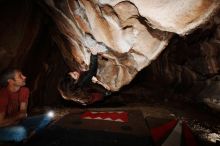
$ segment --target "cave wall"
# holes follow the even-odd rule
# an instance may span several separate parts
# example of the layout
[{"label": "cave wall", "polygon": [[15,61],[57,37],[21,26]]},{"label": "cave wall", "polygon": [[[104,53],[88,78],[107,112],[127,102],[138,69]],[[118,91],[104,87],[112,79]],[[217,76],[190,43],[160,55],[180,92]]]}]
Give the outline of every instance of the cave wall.
[{"label": "cave wall", "polygon": [[51,38],[50,29],[54,26],[50,26],[50,24],[44,24],[44,27],[42,27],[37,38],[36,39],[34,44],[29,52],[26,57],[24,67],[24,71],[26,71],[29,76],[27,84],[31,89],[31,104],[32,106],[47,105],[55,105],[60,104],[61,101],[62,103],[62,99],[57,89],[57,85],[60,79],[63,75],[67,69],[67,67],[61,55],[60,51],[52,40]]},{"label": "cave wall", "polygon": [[1,11],[0,16],[1,21],[0,26],[0,51],[1,49],[0,56],[1,60],[0,65],[1,66],[0,71],[8,66],[16,66],[20,68],[21,68],[24,63],[25,58],[31,47],[35,39],[38,34],[40,26],[40,20],[39,13],[35,11],[34,12],[33,4],[26,0],[23,0],[19,1],[1,1],[0,10]]},{"label": "cave wall", "polygon": [[[167,101],[168,100],[174,100],[179,102],[184,101],[196,103],[201,103],[205,102],[211,107],[219,110],[219,98],[220,81],[219,77],[220,71],[220,57],[219,59],[220,52],[219,45],[220,41],[219,36],[219,12],[204,26],[199,28],[191,34],[183,37],[176,35],[171,39],[169,44],[163,52],[159,56],[155,61],[141,72],[140,72],[136,78],[132,83],[134,85],[130,85],[122,91],[126,93],[128,92],[136,97],[141,96],[147,96],[153,99],[154,98]],[[141,84],[141,87],[148,87],[141,90],[134,91],[139,94],[137,95],[131,92],[137,84]]]},{"label": "cave wall", "polygon": [[1,10],[0,17],[1,21],[0,26],[0,72],[6,68],[11,67],[16,67],[22,70],[27,77],[27,85],[31,91],[30,103],[30,107],[41,105],[54,105],[60,103],[61,98],[57,90],[57,82],[59,81],[59,77],[63,74],[66,67],[61,56],[59,51],[56,45],[52,41],[50,31],[54,26],[50,22],[49,18],[42,11],[38,4],[33,1],[25,0],[17,1],[0,1],[0,12]]}]

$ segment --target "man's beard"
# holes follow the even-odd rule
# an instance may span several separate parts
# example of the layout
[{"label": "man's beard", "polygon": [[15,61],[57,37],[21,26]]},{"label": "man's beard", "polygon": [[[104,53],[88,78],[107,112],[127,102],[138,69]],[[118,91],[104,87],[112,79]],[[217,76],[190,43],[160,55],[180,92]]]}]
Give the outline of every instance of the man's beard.
[{"label": "man's beard", "polygon": [[21,87],[22,87],[26,85],[26,84],[25,80],[24,82],[14,84],[16,85],[14,86]]}]

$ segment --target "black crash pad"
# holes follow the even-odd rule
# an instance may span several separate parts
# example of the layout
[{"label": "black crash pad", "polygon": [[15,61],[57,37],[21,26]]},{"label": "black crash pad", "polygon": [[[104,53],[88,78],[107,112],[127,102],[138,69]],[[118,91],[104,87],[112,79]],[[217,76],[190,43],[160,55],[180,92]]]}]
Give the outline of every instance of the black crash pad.
[{"label": "black crash pad", "polygon": [[42,132],[38,134],[30,140],[27,144],[28,146],[34,145],[38,146],[42,144],[42,145],[53,146],[70,145],[81,146],[151,146],[152,144],[150,135],[149,130],[146,124],[143,116],[141,112],[136,110],[131,110],[127,111],[124,111],[128,113],[128,122],[120,122],[100,120],[90,119],[81,119],[80,117],[84,112],[71,113],[66,115],[59,120],[55,122]]}]

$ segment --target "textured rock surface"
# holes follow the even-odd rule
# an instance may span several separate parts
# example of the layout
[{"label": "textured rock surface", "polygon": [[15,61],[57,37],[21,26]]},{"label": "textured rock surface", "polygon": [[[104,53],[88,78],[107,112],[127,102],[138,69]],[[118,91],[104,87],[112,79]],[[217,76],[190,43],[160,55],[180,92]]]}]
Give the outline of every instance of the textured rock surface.
[{"label": "textured rock surface", "polygon": [[[202,23],[208,19],[213,12],[218,6],[219,2],[216,0],[180,0],[176,1],[170,0],[128,0],[126,1],[136,6],[140,15],[146,18],[150,23],[152,27],[165,31],[173,32],[182,35],[184,35],[194,29]],[[98,0],[99,3],[104,4],[108,4],[114,7],[118,6],[116,5],[121,5],[121,9],[125,9],[128,7],[124,4],[124,0]]]},{"label": "textured rock surface", "polygon": [[[28,77],[28,86],[31,87],[34,104],[62,104],[63,102],[57,90],[57,84],[60,78],[65,73],[70,70],[88,70],[90,55],[90,48],[95,48],[100,52],[99,61],[99,66],[97,77],[103,83],[110,87],[112,91],[126,90],[136,96],[132,96],[133,100],[142,100],[153,99],[157,97],[164,100],[168,100],[173,96],[178,100],[188,100],[203,101],[203,97],[208,105],[218,105],[217,99],[219,68],[220,68],[219,51],[219,22],[219,14],[215,13],[220,2],[216,0],[185,0],[174,1],[168,0],[164,1],[138,0],[123,1],[117,0],[112,1],[102,0],[91,1],[83,0],[68,0],[60,1],[44,0],[40,3],[33,1],[23,0],[14,2],[14,1],[1,0],[0,45],[0,71],[9,66],[14,66],[22,68]],[[133,82],[127,89],[125,85],[129,84],[136,76],[137,82]],[[140,89],[133,89],[135,83]],[[156,96],[148,96],[150,92]],[[143,99],[141,95],[146,95]],[[208,91],[216,90],[212,92]]]},{"label": "textured rock surface", "polygon": [[104,57],[104,59],[100,57],[97,75],[98,80],[109,87],[113,91],[118,91],[122,87],[130,82],[140,70],[149,65],[152,60],[154,60],[167,45],[169,40],[172,36],[172,32],[183,35],[205,22],[218,7],[219,6],[219,2],[215,0],[210,1],[204,0],[194,1],[190,0],[184,1],[183,0],[176,2],[168,0],[164,1],[141,0],[137,1],[132,0],[128,1],[116,0],[112,1],[106,0],[92,1],[82,0],[77,1],[71,0],[59,1],[45,0],[50,15],[54,20],[60,32],[60,35],[57,34],[55,40],[62,50],[63,54],[72,70],[77,69],[73,65],[73,60],[75,60],[79,70],[88,70],[90,53],[88,49],[93,48],[100,51]]}]

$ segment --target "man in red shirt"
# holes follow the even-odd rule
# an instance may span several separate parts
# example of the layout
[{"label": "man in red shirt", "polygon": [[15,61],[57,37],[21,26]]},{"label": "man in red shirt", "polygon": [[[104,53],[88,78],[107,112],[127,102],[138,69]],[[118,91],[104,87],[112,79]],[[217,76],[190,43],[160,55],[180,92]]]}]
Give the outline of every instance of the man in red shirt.
[{"label": "man in red shirt", "polygon": [[52,118],[44,115],[37,116],[33,117],[28,117],[27,119],[27,109],[29,94],[29,90],[25,85],[26,78],[19,69],[8,69],[1,74],[1,78],[0,99],[0,141],[14,141],[18,142],[23,140],[27,138],[31,131],[35,131],[44,127],[50,122]]},{"label": "man in red shirt", "polygon": [[6,71],[2,77],[2,84],[3,88],[0,89],[0,127],[6,126],[17,123],[17,122],[26,117],[27,103],[28,105],[29,90],[27,87],[23,87],[25,86],[26,77],[18,70],[13,71],[15,72],[8,70],[10,71]]}]

